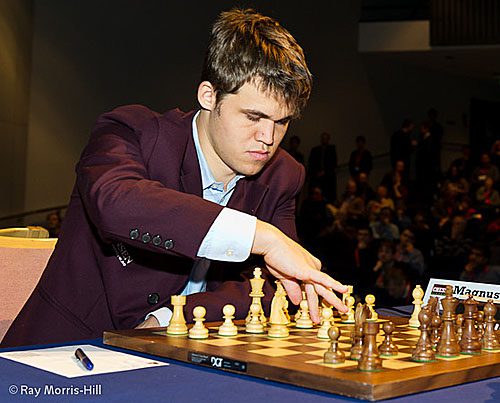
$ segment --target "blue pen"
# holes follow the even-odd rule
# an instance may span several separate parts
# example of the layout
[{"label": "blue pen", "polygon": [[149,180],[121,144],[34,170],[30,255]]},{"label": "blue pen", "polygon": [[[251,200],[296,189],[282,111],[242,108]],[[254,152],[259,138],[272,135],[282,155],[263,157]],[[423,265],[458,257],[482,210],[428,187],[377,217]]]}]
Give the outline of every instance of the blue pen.
[{"label": "blue pen", "polygon": [[83,350],[79,348],[75,351],[75,355],[76,357],[88,371],[92,370],[94,366],[90,359],[87,356],[83,351]]}]

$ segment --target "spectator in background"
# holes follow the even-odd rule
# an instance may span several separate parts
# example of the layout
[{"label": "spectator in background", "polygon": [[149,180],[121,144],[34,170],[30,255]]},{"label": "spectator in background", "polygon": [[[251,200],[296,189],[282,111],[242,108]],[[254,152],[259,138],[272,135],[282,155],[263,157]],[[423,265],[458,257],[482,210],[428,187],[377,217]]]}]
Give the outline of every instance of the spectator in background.
[{"label": "spectator in background", "polygon": [[400,202],[405,202],[408,194],[408,184],[407,179],[405,173],[405,164],[403,160],[398,160],[395,165],[394,170],[389,172],[384,175],[380,184],[384,186],[388,189],[389,195],[397,205],[399,201]]},{"label": "spectator in background", "polygon": [[405,206],[402,202],[396,209],[396,214],[394,220],[395,224],[397,225],[400,232],[400,233],[411,226],[412,224],[411,218],[407,215],[406,208]]},{"label": "spectator in background", "polygon": [[376,298],[378,306],[390,307],[411,305],[413,298],[412,296],[413,284],[408,273],[407,266],[403,263],[399,262],[395,262],[394,265],[386,270],[382,278],[382,282],[383,288],[376,293]]},{"label": "spectator in background", "polygon": [[476,193],[477,207],[480,212],[485,216],[486,220],[489,220],[495,210],[500,204],[500,198],[499,194],[497,190],[493,188],[494,183],[492,178],[487,177],[484,182],[482,186],[478,189]]},{"label": "spectator in background", "polygon": [[394,257],[396,261],[406,263],[411,271],[411,276],[414,280],[418,280],[422,279],[425,269],[425,264],[422,252],[414,246],[415,242],[415,237],[413,233],[410,229],[405,229],[400,236],[400,241],[396,248],[396,252]]},{"label": "spectator in background", "polygon": [[403,161],[405,170],[404,172],[407,180],[410,164],[411,156],[413,149],[411,134],[414,128],[414,123],[409,119],[405,119],[402,124],[401,128],[394,133],[391,137],[390,146],[390,155],[392,167],[394,170],[398,161]]},{"label": "spectator in background", "polygon": [[398,240],[400,235],[398,227],[392,222],[392,210],[386,207],[381,209],[379,216],[379,221],[370,224],[372,231],[374,239],[381,239],[385,240],[394,241]]},{"label": "spectator in background", "polygon": [[351,225],[353,225],[362,218],[365,211],[365,207],[363,199],[357,194],[357,185],[354,179],[350,178],[347,182],[345,191],[342,196],[340,200],[340,205],[338,213],[342,216],[343,221],[345,222],[349,221]]},{"label": "spectator in background", "polygon": [[[376,199],[376,194],[372,187],[371,186],[368,181],[368,175],[364,172],[360,172],[357,179],[357,192],[358,196],[360,196],[366,204],[372,200]],[[386,192],[387,194],[387,190],[386,188]]]},{"label": "spectator in background", "polygon": [[356,136],[356,149],[351,152],[349,160],[349,170],[350,174],[354,179],[358,178],[360,173],[364,173],[369,175],[373,167],[372,156],[370,151],[366,150],[366,138],[363,136]]},{"label": "spectator in background", "polygon": [[451,163],[450,167],[456,166],[458,171],[459,175],[469,181],[470,181],[474,167],[473,163],[471,159],[471,149],[469,145],[462,145],[462,157],[457,158]]},{"label": "spectator in background", "polygon": [[494,165],[491,162],[490,156],[488,152],[483,152],[480,157],[480,162],[478,166],[473,170],[471,182],[473,188],[471,190],[474,192],[478,190],[484,183],[487,177],[489,177],[496,183],[499,179],[500,176],[498,168]]},{"label": "spectator in background", "polygon": [[337,154],[335,145],[330,144],[330,133],[323,132],[320,137],[320,145],[313,148],[310,154],[308,164],[308,172],[310,176],[310,186],[320,188],[324,196],[329,202],[334,203],[337,197],[337,179],[336,175],[337,163]]},{"label": "spectator in background", "polygon": [[430,124],[427,122],[423,122],[420,127],[420,137],[416,153],[416,179],[418,191],[418,197],[422,202],[426,203],[430,202],[436,189],[436,185],[439,179],[440,173],[439,158],[440,148],[430,129]]},{"label": "spectator in background", "polygon": [[395,251],[395,246],[394,242],[387,240],[383,240],[379,245],[377,253],[377,260],[372,270],[376,275],[376,280],[374,286],[377,288],[383,288],[383,283],[384,273],[394,265],[395,261],[394,257]]},{"label": "spectator in background", "polygon": [[489,254],[489,249],[485,245],[477,244],[472,248],[468,258],[468,261],[459,277],[460,281],[465,281],[494,284],[500,284],[500,266],[492,266],[488,264]]},{"label": "spectator in background", "polygon": [[289,143],[288,153],[298,162],[304,165],[304,156],[299,150],[299,149],[301,142],[300,138],[295,135],[290,138]]},{"label": "spectator in background", "polygon": [[373,239],[369,225],[362,224],[357,228],[356,245],[353,257],[353,262],[352,279],[350,283],[355,285],[354,286],[357,295],[365,295],[373,291],[373,287],[378,274],[372,270],[377,262],[377,254],[373,244]]},{"label": "spectator in background", "polygon": [[46,227],[49,232],[49,237],[52,238],[57,238],[59,235],[62,222],[62,220],[60,215],[60,211],[56,211],[49,213],[46,217]]},{"label": "spectator in background", "polygon": [[443,182],[441,186],[442,189],[448,189],[452,192],[458,196],[466,195],[469,191],[469,183],[467,179],[460,174],[459,170],[457,165],[452,164],[449,169]]}]

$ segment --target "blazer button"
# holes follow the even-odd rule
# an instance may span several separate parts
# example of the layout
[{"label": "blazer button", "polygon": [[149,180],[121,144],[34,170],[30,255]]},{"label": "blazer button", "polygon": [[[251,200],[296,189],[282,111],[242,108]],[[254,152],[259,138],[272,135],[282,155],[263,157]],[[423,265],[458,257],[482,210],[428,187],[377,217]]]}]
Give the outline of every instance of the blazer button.
[{"label": "blazer button", "polygon": [[155,246],[159,246],[161,244],[162,240],[161,236],[157,235],[155,235],[152,240],[152,242]]},{"label": "blazer button", "polygon": [[151,240],[151,236],[149,232],[147,232],[143,234],[141,238],[143,243],[149,243]]},{"label": "blazer button", "polygon": [[137,229],[132,229],[130,232],[130,239],[134,240],[138,238],[139,236],[139,230]]},{"label": "blazer button", "polygon": [[148,295],[147,300],[147,301],[149,305],[156,305],[159,301],[160,296],[159,295],[158,293],[152,293]]},{"label": "blazer button", "polygon": [[174,241],[170,239],[169,239],[165,241],[164,244],[165,249],[167,249],[168,250],[173,248],[174,246]]}]

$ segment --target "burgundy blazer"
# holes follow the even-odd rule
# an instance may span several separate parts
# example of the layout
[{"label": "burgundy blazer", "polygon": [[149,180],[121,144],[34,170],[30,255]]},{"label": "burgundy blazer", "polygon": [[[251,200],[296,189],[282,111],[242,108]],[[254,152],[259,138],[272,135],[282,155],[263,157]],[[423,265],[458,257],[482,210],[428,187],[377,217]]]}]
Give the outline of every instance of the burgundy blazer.
[{"label": "burgundy blazer", "polygon": [[[56,248],[35,290],[5,336],[1,346],[37,344],[101,337],[104,330],[132,328],[142,322],[146,314],[163,306],[169,306],[171,295],[179,294],[185,286],[199,247],[208,230],[223,207],[202,199],[201,175],[192,136],[192,121],[194,114],[173,110],[161,115],[141,106],[136,105],[119,108],[103,115],[98,119],[87,145],[76,168],[77,178]],[[240,179],[227,206],[251,214],[276,226],[292,238],[296,238],[294,215],[295,199],[304,182],[304,168],[280,148],[259,175]],[[188,321],[192,319],[192,309],[199,304],[207,308],[207,321],[222,320],[222,305],[230,303],[236,306],[237,317],[245,317],[250,303],[248,279],[254,266],[263,264],[260,257],[251,256],[245,263],[212,262],[207,277],[207,292],[189,295],[184,312]],[[267,281],[265,307],[273,297]]]}]

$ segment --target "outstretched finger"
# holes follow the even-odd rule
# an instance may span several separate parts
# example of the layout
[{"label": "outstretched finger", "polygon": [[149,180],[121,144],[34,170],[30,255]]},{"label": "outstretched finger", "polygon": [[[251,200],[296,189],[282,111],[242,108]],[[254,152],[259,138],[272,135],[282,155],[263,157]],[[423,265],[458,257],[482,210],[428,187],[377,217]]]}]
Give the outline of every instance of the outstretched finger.
[{"label": "outstretched finger", "polygon": [[325,273],[318,270],[310,270],[308,274],[309,278],[305,281],[312,283],[316,285],[320,285],[327,289],[332,289],[340,293],[344,293],[348,291],[348,287],[345,285],[334,279]]},{"label": "outstretched finger", "polygon": [[306,283],[304,288],[305,288],[306,295],[309,308],[310,315],[313,322],[318,324],[320,320],[319,315],[319,308],[318,310],[319,303],[318,296],[314,286],[310,283]]},{"label": "outstretched finger", "polygon": [[322,296],[323,298],[340,312],[345,314],[348,310],[347,306],[344,304],[342,302],[332,291],[318,284],[315,284],[314,287],[318,295]]},{"label": "outstretched finger", "polygon": [[298,305],[302,299],[302,290],[299,284],[296,280],[292,279],[287,279],[285,278],[280,280],[283,286],[284,287],[288,297],[290,300],[294,305]]}]

